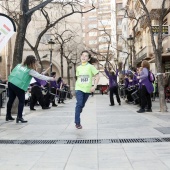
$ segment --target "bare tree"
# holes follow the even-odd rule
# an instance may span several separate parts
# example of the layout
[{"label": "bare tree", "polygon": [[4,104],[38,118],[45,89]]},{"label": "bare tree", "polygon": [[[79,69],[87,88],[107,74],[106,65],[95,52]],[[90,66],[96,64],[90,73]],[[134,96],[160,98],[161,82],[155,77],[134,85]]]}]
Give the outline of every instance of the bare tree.
[{"label": "bare tree", "polygon": [[[15,45],[14,53],[13,58],[13,67],[19,63],[22,62],[22,59],[24,44],[26,33],[27,27],[30,21],[32,16],[37,10],[42,9],[52,2],[52,0],[47,0],[43,2],[37,2],[33,3],[33,1],[27,0],[20,0],[20,8],[18,25],[17,34]],[[35,46],[32,46],[27,40],[27,42],[31,48],[32,49],[34,49],[34,51],[38,57],[39,61],[40,59],[38,53],[38,49],[39,43],[42,37],[47,31],[53,27],[61,20],[75,13],[80,13],[80,14],[88,12],[96,8],[92,5],[90,9],[84,10],[83,9],[82,3],[78,0],[73,1],[69,1],[59,0],[52,3],[59,5],[63,5],[62,6],[63,9],[65,7],[70,9],[70,12],[66,13],[55,21],[51,22],[47,14],[44,10],[42,10],[43,14],[46,18],[47,23],[46,26],[39,35],[36,42]],[[77,5],[78,3],[81,7],[82,8],[78,8]],[[32,4],[32,8],[31,6]]]}]

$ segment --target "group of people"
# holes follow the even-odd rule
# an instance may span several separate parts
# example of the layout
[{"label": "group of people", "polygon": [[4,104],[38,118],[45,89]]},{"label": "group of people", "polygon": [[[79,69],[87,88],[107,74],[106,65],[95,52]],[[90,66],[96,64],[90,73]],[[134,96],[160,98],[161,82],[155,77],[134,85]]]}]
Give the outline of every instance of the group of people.
[{"label": "group of people", "polygon": [[[64,83],[63,79],[60,77],[56,80],[58,81],[49,81],[41,80],[37,78],[34,78],[34,81],[36,82],[30,83],[29,93],[30,91],[31,95],[30,98],[28,98],[26,103],[28,103],[28,99],[29,101],[30,110],[36,110],[34,107],[37,103],[38,102],[42,108],[43,109],[50,109],[50,103],[52,103],[52,107],[56,107],[58,106],[56,103],[56,98],[58,99],[58,103],[64,103],[64,99],[66,98],[66,93],[68,93],[69,89],[68,85]],[[56,78],[56,72],[52,72],[51,75],[55,80]]]},{"label": "group of people", "polygon": [[[64,83],[61,77],[56,81],[56,74],[54,71],[51,76],[47,76],[40,74],[36,71],[37,60],[34,56],[30,55],[26,59],[23,64],[18,64],[12,71],[8,79],[9,99],[7,104],[7,108],[6,121],[13,120],[15,119],[11,115],[11,109],[14,101],[17,95],[19,100],[18,111],[16,122],[26,123],[27,121],[23,119],[22,113],[24,108],[25,94],[30,84],[32,77],[37,81],[31,85],[31,94],[30,109],[35,110],[34,106],[38,100],[39,102],[43,109],[49,109],[49,103],[45,103],[42,99],[42,89],[46,88],[50,89],[51,94],[47,91],[46,95],[52,100],[52,106],[58,106],[50,95],[55,94],[57,93],[57,89],[61,89]],[[150,71],[150,66],[147,60],[143,60],[141,66],[141,67],[136,70],[131,70],[131,74],[125,76],[124,81],[125,86],[126,90],[127,102],[135,101],[136,103],[140,105],[140,109],[136,112],[141,113],[146,112],[152,112],[151,94],[154,90],[153,82],[150,80],[150,76],[153,76]],[[91,61],[91,54],[87,51],[83,51],[80,56],[81,64],[77,67],[76,72],[77,80],[75,86],[75,94],[77,102],[75,108],[75,125],[77,129],[82,129],[80,115],[87,101],[90,94],[94,92],[100,79],[99,75],[99,71],[92,65]],[[105,72],[108,77],[109,81],[109,87],[110,107],[115,105],[113,96],[115,93],[118,104],[121,105],[121,101],[119,95],[119,89],[117,81],[118,69],[114,72],[115,71],[109,71],[105,66]],[[134,99],[132,94],[136,91],[138,98]],[[58,103],[65,102],[59,98]],[[93,76],[95,81],[93,87],[92,84]]]},{"label": "group of people", "polygon": [[[55,104],[55,97],[58,93],[59,97],[60,95],[58,103],[63,102],[64,104],[63,97],[61,100],[61,94],[60,94],[65,85],[61,77],[56,81],[56,73],[52,72],[51,76],[47,76],[43,75],[46,73],[39,74],[36,70],[38,66],[38,62],[34,56],[32,55],[28,55],[22,64],[18,64],[12,71],[8,78],[8,87],[9,99],[7,103],[6,120],[7,121],[11,120],[15,120],[11,115],[11,111],[13,103],[16,97],[18,97],[19,101],[18,108],[18,112],[16,120],[16,123],[26,123],[27,121],[23,119],[23,114],[22,116],[24,106],[25,104],[25,93],[29,90],[31,94],[30,101],[30,110],[37,110],[33,107],[37,104],[37,102],[41,105],[42,109],[49,109],[50,102],[52,102],[52,106],[57,106],[57,104]],[[46,91],[44,95],[43,90],[47,90]],[[30,81],[34,78],[34,82]]]},{"label": "group of people", "polygon": [[[142,61],[141,65],[142,66],[137,69],[134,69],[130,71],[130,73],[125,75],[123,83],[124,84],[123,88],[125,89],[126,101],[128,103],[132,103],[139,104],[140,108],[137,112],[140,113],[142,113],[146,111],[148,112],[152,112],[152,108],[151,95],[154,91],[154,85],[153,85],[155,77],[154,76],[150,71],[150,66],[148,61],[144,60],[145,61]],[[109,93],[110,99],[110,106],[114,106],[115,103],[114,102],[113,93],[114,95],[115,93],[118,104],[121,105],[121,103],[118,90],[119,87],[117,82],[118,70],[116,70],[116,73],[112,72],[109,72],[105,67],[105,72],[109,79],[109,87],[110,95]]]},{"label": "group of people", "polygon": [[[34,106],[38,100],[43,109],[49,109],[49,103],[44,102],[42,99],[42,91],[46,86],[50,86],[50,90],[52,94],[56,94],[57,90],[63,88],[63,82],[61,76],[56,82],[56,74],[54,71],[51,76],[47,76],[40,74],[36,71],[37,65],[38,63],[36,59],[33,55],[29,55],[22,64],[18,64],[12,71],[8,78],[8,85],[9,99],[7,103],[6,117],[6,121],[10,121],[15,120],[12,116],[11,113],[12,106],[16,97],[18,97],[19,101],[18,108],[18,115],[17,113],[16,123],[27,123],[27,121],[23,119],[23,110],[25,103],[25,93],[28,89],[29,86],[31,86],[31,94],[30,109],[35,110]],[[91,64],[91,54],[87,51],[83,51],[80,58],[81,62],[81,65],[77,67],[76,72],[77,79],[75,87],[76,97],[77,103],[76,101],[75,114],[75,125],[78,130],[82,128],[80,117],[80,115],[90,94],[94,92],[97,86],[99,79],[99,71]],[[58,103],[63,103],[63,97],[59,98]],[[52,99],[52,106],[58,106],[55,104],[55,100]],[[92,87],[92,78],[95,77],[95,82]],[[37,81],[30,84],[33,77]],[[48,90],[46,94],[48,97]],[[64,88],[68,88],[66,85]],[[47,81],[50,82],[51,83],[47,83]]]}]

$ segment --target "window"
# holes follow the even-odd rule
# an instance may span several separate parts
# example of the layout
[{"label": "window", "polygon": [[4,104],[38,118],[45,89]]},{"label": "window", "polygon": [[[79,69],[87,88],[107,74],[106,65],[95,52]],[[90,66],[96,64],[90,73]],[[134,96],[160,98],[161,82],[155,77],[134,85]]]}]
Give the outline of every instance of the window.
[{"label": "window", "polygon": [[99,11],[103,11],[102,12],[105,10],[110,10],[111,8],[111,7],[107,5],[108,6],[104,5],[106,6],[101,6],[99,7]]},{"label": "window", "polygon": [[103,20],[99,21],[99,26],[102,26],[111,25],[111,20]]},{"label": "window", "polygon": [[94,21],[97,20],[97,17],[93,16],[91,16],[87,19],[90,21]]},{"label": "window", "polygon": [[122,9],[122,3],[117,3],[116,6],[116,10],[119,11]]},{"label": "window", "polygon": [[97,32],[89,32],[89,36],[97,36]]},{"label": "window", "polygon": [[93,28],[97,28],[97,24],[91,24],[88,26],[91,30]]},{"label": "window", "polygon": [[117,19],[117,25],[121,25],[122,23],[122,19],[118,18],[120,19]]},{"label": "window", "polygon": [[90,40],[89,42],[90,46],[92,44],[97,44],[97,40]]},{"label": "window", "polygon": [[105,45],[99,45],[99,50],[107,50],[108,48],[108,46],[104,44]]},{"label": "window", "polygon": [[99,37],[99,42],[108,42],[109,41],[109,37],[105,36],[101,36],[103,37]]}]

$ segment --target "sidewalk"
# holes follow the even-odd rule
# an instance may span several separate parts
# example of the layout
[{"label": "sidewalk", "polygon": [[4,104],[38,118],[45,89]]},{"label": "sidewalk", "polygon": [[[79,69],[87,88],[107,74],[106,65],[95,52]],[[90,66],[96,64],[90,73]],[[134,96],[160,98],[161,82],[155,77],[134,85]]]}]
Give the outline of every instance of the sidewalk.
[{"label": "sidewalk", "polygon": [[[153,113],[137,113],[138,107],[134,105],[127,105],[122,99],[122,104],[120,107],[115,100],[116,105],[111,107],[109,105],[109,95],[94,95],[94,97],[90,96],[85,108],[81,116],[83,129],[79,130],[75,128],[74,121],[74,117],[75,99],[67,100],[65,105],[63,104],[56,108],[52,108],[49,110],[43,110],[39,107],[36,107],[37,111],[30,112],[28,107],[25,108],[25,115],[24,119],[28,120],[28,124],[17,124],[15,122],[5,122],[5,115],[0,116],[0,170],[170,170],[170,142],[165,142],[164,139],[170,138],[170,113],[159,113],[159,101],[153,102]],[[154,138],[159,139],[158,142],[154,142]],[[5,113],[5,109],[1,110]],[[5,144],[11,142],[11,144]]]}]

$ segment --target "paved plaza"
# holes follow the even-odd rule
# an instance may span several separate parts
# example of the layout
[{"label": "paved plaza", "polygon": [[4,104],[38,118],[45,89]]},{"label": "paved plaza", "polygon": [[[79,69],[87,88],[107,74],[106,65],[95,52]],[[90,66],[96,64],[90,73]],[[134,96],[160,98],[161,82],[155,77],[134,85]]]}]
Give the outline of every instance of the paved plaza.
[{"label": "paved plaza", "polygon": [[5,109],[2,109],[2,114],[0,117],[0,170],[170,170],[170,113],[160,113],[158,99],[153,104],[153,113],[137,113],[138,107],[135,105],[127,105],[122,99],[122,104],[120,107],[115,101],[115,106],[109,107],[109,95],[94,95],[92,98],[91,95],[81,116],[83,129],[79,130],[75,128],[74,121],[74,115],[75,99],[67,100],[65,104],[60,105],[56,108],[52,108],[49,110],[43,110],[39,107],[36,107],[37,111],[31,111],[30,113],[28,106],[25,109],[25,114],[24,119],[28,120],[28,124],[17,124],[15,122],[5,122]]}]

